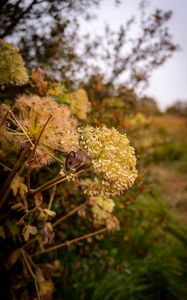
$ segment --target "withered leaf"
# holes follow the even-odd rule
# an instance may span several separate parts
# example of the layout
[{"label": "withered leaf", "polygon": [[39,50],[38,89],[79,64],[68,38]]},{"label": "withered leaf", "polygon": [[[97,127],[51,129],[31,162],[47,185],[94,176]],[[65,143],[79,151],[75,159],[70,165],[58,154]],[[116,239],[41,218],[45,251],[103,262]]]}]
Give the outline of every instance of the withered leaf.
[{"label": "withered leaf", "polygon": [[51,244],[53,241],[55,235],[53,229],[53,228],[50,222],[49,222],[45,223],[45,224],[42,230],[41,231],[42,240],[43,244]]},{"label": "withered leaf", "polygon": [[54,217],[56,216],[56,212],[53,211],[49,209],[46,208],[42,210],[49,216]]},{"label": "withered leaf", "polygon": [[11,188],[13,192],[14,197],[15,196],[19,194],[21,197],[22,199],[28,191],[28,189],[26,185],[25,185],[23,181],[24,181],[24,178],[19,176],[17,173],[13,180],[11,184]]},{"label": "withered leaf", "polygon": [[41,192],[39,192],[35,194],[34,197],[35,204],[36,206],[40,206],[41,205],[43,201],[43,197]]},{"label": "withered leaf", "polygon": [[32,83],[31,83],[33,87],[37,88],[40,96],[46,96],[47,90],[49,84],[47,80],[45,80],[45,72],[42,66],[40,66],[35,69],[32,70],[31,79]]},{"label": "withered leaf", "polygon": [[11,209],[14,210],[21,211],[19,210],[24,210],[24,207],[22,203],[20,202],[18,203],[17,203],[11,206]]},{"label": "withered leaf", "polygon": [[35,235],[36,235],[38,231],[36,227],[37,226],[25,225],[25,227],[23,229],[22,233],[25,241],[28,241],[29,239],[30,234]]}]

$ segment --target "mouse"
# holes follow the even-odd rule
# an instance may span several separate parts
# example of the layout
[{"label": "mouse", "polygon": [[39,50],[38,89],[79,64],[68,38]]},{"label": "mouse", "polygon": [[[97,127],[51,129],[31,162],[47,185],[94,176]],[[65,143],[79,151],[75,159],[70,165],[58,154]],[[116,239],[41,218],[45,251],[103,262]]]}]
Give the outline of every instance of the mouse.
[{"label": "mouse", "polygon": [[71,171],[71,170],[80,166],[83,165],[90,160],[90,158],[88,154],[84,151],[80,149],[75,152],[76,151],[71,151],[67,154],[65,163],[65,167],[67,171]]}]

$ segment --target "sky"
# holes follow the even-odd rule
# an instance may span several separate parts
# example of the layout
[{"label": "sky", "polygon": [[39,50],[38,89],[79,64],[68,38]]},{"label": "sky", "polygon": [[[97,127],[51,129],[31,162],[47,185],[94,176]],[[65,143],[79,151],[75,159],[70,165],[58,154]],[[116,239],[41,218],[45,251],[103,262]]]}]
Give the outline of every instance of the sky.
[{"label": "sky", "polygon": [[[173,10],[173,15],[168,25],[170,32],[173,36],[173,40],[175,43],[180,45],[180,50],[173,55],[166,63],[153,72],[152,76],[149,83],[149,87],[145,89],[144,93],[149,96],[154,97],[162,111],[177,100],[182,100],[187,102],[187,0],[149,0],[149,5],[147,9],[148,12],[153,12],[155,7],[164,10]],[[116,7],[114,4],[114,0],[103,0],[96,12],[98,16],[97,19],[87,23],[86,28],[84,31],[97,33],[101,32],[105,25],[109,24],[112,29],[117,30],[121,25],[125,25],[127,19],[133,15],[137,16],[139,0],[121,0],[121,5]]]}]

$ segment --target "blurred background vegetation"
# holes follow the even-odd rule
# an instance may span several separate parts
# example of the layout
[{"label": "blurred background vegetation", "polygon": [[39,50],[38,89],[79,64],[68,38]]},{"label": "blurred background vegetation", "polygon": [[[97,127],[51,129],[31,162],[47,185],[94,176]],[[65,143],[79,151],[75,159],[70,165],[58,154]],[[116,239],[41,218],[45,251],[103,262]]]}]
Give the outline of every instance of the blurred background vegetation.
[{"label": "blurred background vegetation", "polygon": [[[164,64],[178,48],[173,40],[168,27],[168,22],[172,15],[170,11],[164,12],[158,9],[152,14],[147,14],[145,1],[141,2],[139,8],[140,27],[139,36],[132,38],[129,30],[136,20],[132,17],[116,33],[107,26],[104,35],[93,37],[80,35],[79,28],[80,18],[85,18],[86,22],[95,17],[92,12],[98,10],[101,0],[46,1],[42,0],[23,1],[17,0],[0,0],[0,38],[10,42],[19,48],[30,76],[29,83],[26,78],[16,84],[6,82],[1,43],[0,54],[0,99],[3,104],[13,104],[17,96],[23,93],[33,93],[42,97],[49,96],[59,103],[68,105],[81,126],[87,124],[98,126],[105,124],[109,127],[115,127],[122,133],[127,133],[131,143],[135,148],[138,161],[138,177],[132,188],[116,199],[117,204],[116,212],[122,228],[117,233],[98,236],[36,258],[35,261],[44,275],[47,284],[41,299],[88,300],[183,300],[187,299],[187,139],[186,131],[187,119],[187,105],[179,101],[167,108],[166,112],[161,112],[155,100],[147,96],[140,96],[137,92],[137,88],[146,86],[154,70]],[[0,231],[0,291],[4,299],[34,299],[32,282],[25,283],[25,275],[20,270],[20,265],[15,263],[10,269],[5,264],[13,251],[18,248],[22,241],[17,214],[10,213],[10,205],[1,206]],[[58,186],[52,208],[60,216],[69,212],[85,200],[76,183],[68,182]],[[55,242],[72,239],[92,230],[91,222],[74,215],[59,225],[56,231]],[[34,172],[30,183],[35,186],[41,185],[59,171],[57,164],[52,164]],[[10,167],[16,160],[17,154],[15,148],[10,160],[0,151],[0,180],[2,186],[7,174],[6,164]],[[88,97],[91,108],[86,107],[83,97]],[[50,192],[44,192],[45,200],[48,204]],[[103,64],[107,69],[107,75],[102,70]],[[13,202],[13,195],[10,194],[9,204]],[[120,5],[120,1],[114,0],[115,5]],[[48,283],[53,281],[53,287]]]}]

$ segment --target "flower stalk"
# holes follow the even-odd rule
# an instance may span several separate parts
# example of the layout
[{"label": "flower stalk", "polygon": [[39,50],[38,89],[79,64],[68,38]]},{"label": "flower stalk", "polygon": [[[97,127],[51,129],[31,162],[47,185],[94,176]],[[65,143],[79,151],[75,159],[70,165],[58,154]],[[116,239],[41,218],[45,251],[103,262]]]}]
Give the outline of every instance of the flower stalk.
[{"label": "flower stalk", "polygon": [[9,194],[11,187],[11,183],[15,176],[19,168],[23,162],[24,162],[30,148],[30,146],[28,143],[27,146],[21,152],[20,156],[13,169],[9,175],[7,179],[2,187],[1,191],[0,192],[0,196],[1,200],[0,205],[0,209],[3,206]]},{"label": "flower stalk", "polygon": [[31,257],[33,257],[41,255],[45,253],[51,252],[52,251],[57,250],[66,246],[70,246],[71,245],[79,242],[86,239],[97,235],[102,234],[108,230],[106,227],[104,228],[103,228],[94,232],[86,234],[77,238],[67,241],[64,242],[49,248],[39,251],[36,252],[31,255]]}]

